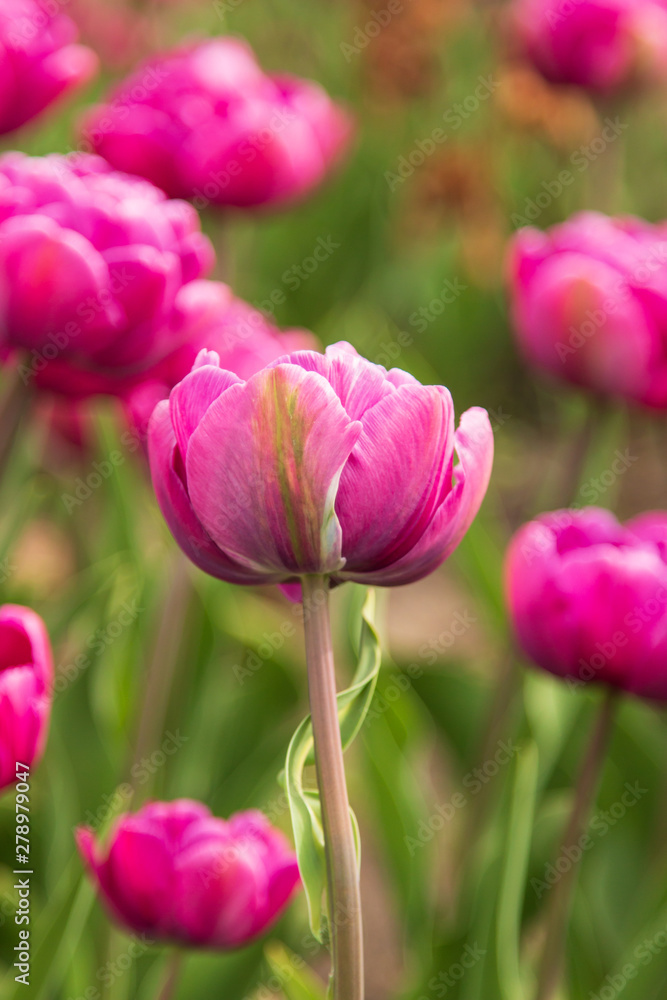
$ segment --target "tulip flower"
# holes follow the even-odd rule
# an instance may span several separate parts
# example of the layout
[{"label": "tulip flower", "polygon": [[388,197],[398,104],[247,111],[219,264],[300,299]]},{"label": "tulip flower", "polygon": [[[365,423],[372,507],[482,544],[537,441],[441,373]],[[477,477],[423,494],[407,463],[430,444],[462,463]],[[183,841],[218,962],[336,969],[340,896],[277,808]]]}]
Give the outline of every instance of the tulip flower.
[{"label": "tulip flower", "polygon": [[100,392],[121,394],[181,343],[188,285],[213,266],[213,248],[201,232],[196,211],[186,202],[172,201],[148,182],[115,172],[100,158],[90,155],[29,157],[18,152],[0,156],[0,188],[3,194],[0,234],[0,344],[3,353],[20,352],[19,373],[24,382],[72,396],[84,396]]},{"label": "tulip flower", "polygon": [[324,574],[337,584],[346,580],[391,586],[415,581],[435,570],[456,547],[477,513],[489,480],[494,447],[487,412],[476,407],[465,412],[456,431],[452,398],[445,387],[423,385],[402,370],[389,371],[360,357],[350,345],[337,344],[322,354],[304,350],[279,358],[246,381],[221,368],[217,353],[202,351],[190,373],[155,410],[149,430],[149,451],[154,485],[163,514],[184,552],[205,571],[231,582],[246,584],[294,582],[304,575]]},{"label": "tulip flower", "polygon": [[[443,386],[424,386],[406,372],[367,362],[347,343],[329,347],[325,354],[300,350],[277,359],[246,380],[222,368],[217,352],[202,350],[192,370],[155,409],[149,428],[149,454],[154,485],[164,516],[185,554],[209,574],[237,584],[299,583],[303,604],[311,720],[326,862],[328,914],[343,913],[346,919],[330,921],[333,963],[332,1000],[362,1000],[364,987],[361,904],[355,843],[346,788],[328,609],[329,586],[348,580],[390,586],[418,580],[438,567],[462,539],[481,503],[491,474],[493,435],[485,410],[468,409],[455,430],[453,399]],[[292,815],[298,842],[305,825]]]},{"label": "tulip flower", "polygon": [[191,198],[197,208],[213,205],[245,208],[280,205],[303,197],[319,184],[349,144],[351,129],[349,117],[317,84],[285,76],[268,76],[261,70],[249,46],[239,39],[223,37],[185,46],[154,58],[143,65],[112,93],[108,102],[93,110],[84,125],[83,138],[116,168],[145,177],[174,197]]},{"label": "tulip flower", "polygon": [[283,835],[258,811],[239,813],[227,821],[213,816],[203,804],[185,799],[171,802],[152,802],[133,814],[125,814],[115,822],[106,847],[101,847],[88,827],[78,828],[76,836],[79,852],[112,918],[130,931],[185,947],[229,950],[243,946],[264,933],[282,913],[300,885],[296,859]]},{"label": "tulip flower", "polygon": [[50,642],[42,619],[31,609],[15,605],[5,605],[0,608],[0,790],[14,784],[18,764],[31,767],[40,760],[46,741],[52,700],[53,670]]},{"label": "tulip flower", "polygon": [[521,229],[515,236],[510,251],[510,288],[514,326],[520,349],[530,363],[556,377],[583,386],[595,392],[657,409],[667,408],[667,225],[654,226],[635,218],[614,219],[594,212],[583,212],[543,233],[532,228]]},{"label": "tulip flower", "polygon": [[184,288],[172,317],[170,334],[176,346],[127,393],[124,402],[130,422],[142,440],[146,437],[149,420],[157,403],[169,396],[170,390],[190,372],[200,350],[211,347],[219,355],[221,367],[244,379],[248,378],[273,360],[293,350],[316,348],[316,340],[312,334],[298,329],[281,332],[262,312],[235,296],[223,282],[193,281]]},{"label": "tulip flower", "polygon": [[593,681],[649,699],[667,700],[667,511],[645,514],[621,525],[610,512],[593,507],[545,514],[522,527],[511,542],[506,559],[505,576],[508,605],[517,636],[525,654],[541,668],[568,680],[575,689]]},{"label": "tulip flower", "polygon": [[667,12],[662,4],[653,0],[573,0],[572,4],[559,0],[515,0],[512,9],[511,23],[520,47],[546,79],[554,83],[578,85],[595,93],[606,94],[634,84],[664,80],[667,75]]},{"label": "tulip flower", "polygon": [[55,4],[49,4],[34,0],[4,0],[0,8],[0,77],[2,84],[0,91],[0,134],[11,132],[40,114],[58,98],[92,78],[98,67],[98,58],[91,49],[75,43],[78,35],[76,24]]}]

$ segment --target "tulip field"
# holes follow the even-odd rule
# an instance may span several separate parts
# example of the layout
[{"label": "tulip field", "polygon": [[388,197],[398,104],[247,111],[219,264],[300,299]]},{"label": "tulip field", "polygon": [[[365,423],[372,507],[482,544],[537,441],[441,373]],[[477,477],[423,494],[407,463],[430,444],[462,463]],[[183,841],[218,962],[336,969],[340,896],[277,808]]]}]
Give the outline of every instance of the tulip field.
[{"label": "tulip field", "polygon": [[667,10],[663,0],[191,0],[0,0],[0,1000],[665,1000],[667,985]]}]

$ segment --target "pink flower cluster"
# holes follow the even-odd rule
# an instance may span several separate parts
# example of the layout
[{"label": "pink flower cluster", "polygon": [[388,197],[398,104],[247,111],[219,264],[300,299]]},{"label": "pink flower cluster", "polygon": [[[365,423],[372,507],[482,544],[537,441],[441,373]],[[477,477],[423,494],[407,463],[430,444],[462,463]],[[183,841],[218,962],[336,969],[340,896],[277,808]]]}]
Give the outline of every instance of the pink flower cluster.
[{"label": "pink flower cluster", "polygon": [[113,167],[147,178],[170,195],[192,199],[199,209],[209,204],[235,207],[276,206],[301,198],[320,183],[348,146],[351,134],[351,119],[317,84],[287,76],[269,76],[262,71],[248,45],[237,38],[218,38],[187,46],[156,57],[142,65],[110,95],[108,102],[93,110],[85,122],[83,136]]},{"label": "pink flower cluster", "polygon": [[38,385],[70,395],[124,391],[183,342],[189,321],[198,318],[199,301],[187,293],[188,285],[213,267],[213,248],[201,232],[196,211],[185,202],[170,200],[150,183],[114,171],[103,159],[90,155],[32,157],[9,152],[0,158],[0,343],[5,349],[22,351],[21,372],[26,383],[33,377]]}]

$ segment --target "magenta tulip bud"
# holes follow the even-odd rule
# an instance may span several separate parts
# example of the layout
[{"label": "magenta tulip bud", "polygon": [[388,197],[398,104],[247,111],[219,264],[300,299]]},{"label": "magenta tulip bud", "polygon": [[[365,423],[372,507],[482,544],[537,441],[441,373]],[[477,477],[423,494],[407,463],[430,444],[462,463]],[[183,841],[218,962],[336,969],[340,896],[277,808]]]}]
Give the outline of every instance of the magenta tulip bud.
[{"label": "magenta tulip bud", "polygon": [[245,381],[221,368],[216,352],[202,352],[190,373],[155,410],[149,430],[149,450],[153,481],[163,514],[184,552],[206,572],[231,582],[245,584],[296,582],[304,574],[326,574],[335,582],[352,581],[390,586],[416,581],[438,567],[461,540],[478,510],[487,487],[492,464],[493,438],[487,412],[477,407],[465,412],[456,431],[450,391],[440,386],[423,386],[405,371],[387,370],[360,357],[348,343],[329,346],[325,355],[304,350],[279,359]]},{"label": "magenta tulip bud", "polygon": [[133,814],[125,814],[115,822],[106,848],[102,849],[89,828],[80,827],[76,835],[78,848],[111,916],[124,927],[159,941],[185,946],[227,950],[243,946],[265,932],[284,910],[298,888],[300,881],[296,858],[283,835],[258,811],[241,812],[227,821],[213,816],[203,804],[186,799],[166,803],[154,801]]},{"label": "magenta tulip bud", "polygon": [[148,182],[113,171],[102,159],[89,155],[29,157],[17,152],[0,156],[0,188],[3,197],[0,224],[0,347],[23,352],[19,370],[25,382],[79,397],[99,392],[121,393],[174,350],[180,342],[188,285],[213,266],[213,249],[200,230],[197,214],[187,202],[172,201]]},{"label": "magenta tulip bud", "polygon": [[33,610],[17,605],[0,606],[0,790],[15,783],[18,764],[30,768],[40,760],[46,741],[51,708],[53,681],[52,655],[48,636],[43,621]]},{"label": "magenta tulip bud", "polygon": [[85,46],[74,44],[78,36],[76,25],[60,8],[58,3],[49,4],[35,0],[3,0],[0,13],[0,135],[15,130],[42,112],[59,97],[87,82],[95,75],[98,67],[98,59],[94,52]]},{"label": "magenta tulip bud", "polygon": [[191,198],[198,209],[210,205],[242,207],[275,206],[301,198],[319,184],[348,147],[352,130],[349,117],[315,82],[264,75],[247,43],[236,38],[216,38],[181,48],[156,57],[138,68],[87,120],[83,135],[115,168],[144,176],[173,196]]},{"label": "magenta tulip bud", "polygon": [[561,0],[515,0],[512,10],[512,23],[522,50],[547,80],[555,83],[577,85],[599,93],[608,93],[628,85],[665,79],[667,72],[667,12],[662,4],[653,0],[575,0],[565,3]]},{"label": "magenta tulip bud", "polygon": [[180,308],[175,311],[171,325],[176,347],[126,396],[125,405],[130,422],[142,440],[146,437],[149,420],[158,402],[168,397],[170,390],[190,372],[200,350],[209,348],[217,352],[222,368],[246,379],[277,358],[294,350],[317,349],[316,337],[304,330],[289,330],[282,333],[262,312],[235,296],[226,284],[212,281],[193,281],[184,289],[180,297]]},{"label": "magenta tulip bud", "polygon": [[647,513],[621,526],[610,512],[594,507],[545,514],[522,527],[513,538],[506,557],[505,578],[507,599],[514,628],[524,652],[539,666],[560,677],[568,678],[571,688],[598,681],[649,699],[667,700],[667,512]]},{"label": "magenta tulip bud", "polygon": [[548,373],[598,392],[659,409],[667,407],[667,225],[654,226],[634,218],[613,219],[594,212],[583,212],[544,233],[532,228],[521,229],[514,237],[510,252],[510,287],[514,325],[520,348],[528,361]]}]

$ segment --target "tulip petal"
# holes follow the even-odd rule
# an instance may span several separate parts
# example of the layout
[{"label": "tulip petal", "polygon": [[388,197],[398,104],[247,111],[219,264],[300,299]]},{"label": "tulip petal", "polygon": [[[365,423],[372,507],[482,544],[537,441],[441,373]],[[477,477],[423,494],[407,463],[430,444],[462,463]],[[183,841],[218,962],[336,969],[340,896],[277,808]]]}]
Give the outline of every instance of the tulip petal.
[{"label": "tulip petal", "polygon": [[243,385],[233,385],[211,405],[190,440],[187,459],[187,481],[193,509],[215,542],[233,558],[252,569],[289,576],[299,573],[326,573],[341,568],[341,528],[334,510],[335,496],[342,468],[361,432],[361,424],[350,420],[333,390],[321,376],[292,365],[278,365],[260,372]]},{"label": "tulip petal", "polygon": [[435,514],[430,524],[413,549],[396,561],[381,569],[358,572],[344,570],[337,574],[338,579],[387,586],[400,585],[416,581],[434,570],[447,558],[460,542],[478,512],[489,482],[493,458],[493,434],[486,410],[474,406],[463,414],[455,438],[455,449],[460,462],[454,469],[454,485]]},{"label": "tulip petal", "polygon": [[343,471],[336,500],[336,509],[343,531],[343,554],[346,558],[346,572],[360,572],[370,568],[379,569],[397,561],[417,544],[451,487],[451,465],[453,452],[454,410],[449,390],[439,387],[405,384],[398,389],[391,387],[388,394],[362,416],[363,431]]},{"label": "tulip petal", "polygon": [[[1,226],[0,255],[0,307],[7,329],[15,344],[28,348],[40,349],[48,332],[61,335],[72,327],[72,321],[78,320],[76,347],[84,347],[93,335],[97,344],[103,328],[110,337],[121,316],[106,303],[109,296],[109,274],[104,260],[84,237],[74,231],[63,229],[48,218],[41,216],[8,220]],[[37,290],[35,294],[26,294],[26,287]],[[92,309],[85,304],[90,300],[94,303]]]},{"label": "tulip petal", "polygon": [[176,435],[181,456],[186,460],[190,437],[200,422],[209,406],[230,386],[241,381],[236,375],[213,364],[199,364],[196,368],[177,384],[170,394],[169,405],[172,424]]},{"label": "tulip petal", "polygon": [[238,564],[220,550],[204,529],[194,512],[182,480],[175,467],[175,461],[180,457],[170,417],[168,401],[163,400],[156,407],[149,426],[148,443],[152,479],[159,506],[171,531],[182,550],[192,562],[209,575],[237,584],[256,584],[279,581],[279,575],[273,581],[269,575],[252,573],[244,566]]}]

